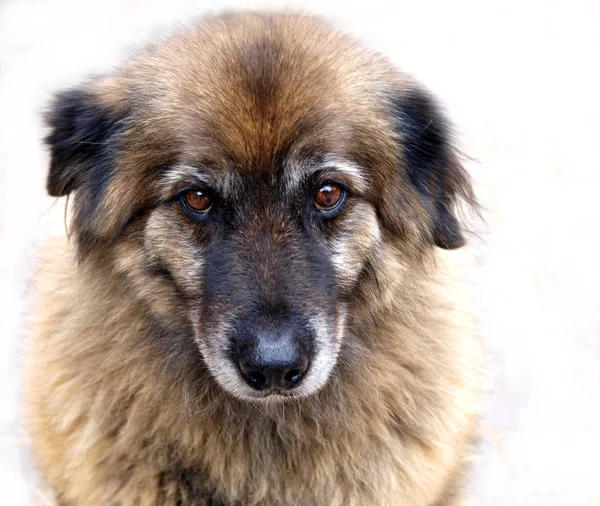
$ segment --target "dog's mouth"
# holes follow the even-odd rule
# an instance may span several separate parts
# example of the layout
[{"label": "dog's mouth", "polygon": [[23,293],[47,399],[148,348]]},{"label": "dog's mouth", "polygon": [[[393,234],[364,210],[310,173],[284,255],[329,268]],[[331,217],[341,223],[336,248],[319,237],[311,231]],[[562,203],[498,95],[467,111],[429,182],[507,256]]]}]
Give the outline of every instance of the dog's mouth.
[{"label": "dog's mouth", "polygon": [[303,395],[298,392],[275,389],[267,392],[262,392],[258,391],[254,392],[248,392],[245,396],[247,400],[264,401],[277,401],[284,402],[289,400],[302,398],[308,395]]},{"label": "dog's mouth", "polygon": [[214,354],[207,350],[205,346],[201,346],[201,352],[207,365],[211,375],[219,386],[221,388],[234,397],[242,400],[264,402],[282,402],[306,398],[313,395],[327,384],[338,359],[334,354],[318,352],[314,355],[314,359],[302,380],[292,387],[272,386],[265,388],[254,388],[241,374],[238,366],[228,357],[218,354]]},{"label": "dog's mouth", "polygon": [[236,325],[222,325],[217,329],[197,329],[196,342],[211,375],[219,386],[234,397],[242,400],[275,402],[309,397],[325,386],[328,382],[336,364],[344,332],[344,313],[332,321],[325,317],[307,319],[307,323],[295,326],[280,325],[275,330],[263,325],[259,332],[253,331],[251,325],[245,321]]},{"label": "dog's mouth", "polygon": [[318,346],[309,357],[307,367],[301,366],[286,370],[281,368],[273,370],[271,375],[266,375],[264,369],[260,372],[247,369],[243,371],[240,367],[240,361],[222,350],[212,348],[204,342],[200,341],[198,346],[211,375],[220,387],[238,399],[261,402],[280,402],[309,397],[318,391],[327,383],[337,360],[337,346],[333,342],[328,346]]}]

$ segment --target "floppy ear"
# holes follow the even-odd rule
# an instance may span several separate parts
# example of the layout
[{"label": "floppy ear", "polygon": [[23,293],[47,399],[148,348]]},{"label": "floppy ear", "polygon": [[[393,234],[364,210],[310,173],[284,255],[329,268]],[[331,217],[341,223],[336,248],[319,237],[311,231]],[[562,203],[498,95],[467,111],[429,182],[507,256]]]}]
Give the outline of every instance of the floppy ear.
[{"label": "floppy ear", "polygon": [[77,237],[80,255],[83,255],[93,247],[102,233],[101,226],[108,227],[108,217],[105,212],[100,220],[96,211],[103,201],[108,186],[115,170],[115,158],[125,113],[119,113],[102,103],[91,87],[80,87],[66,90],[58,93],[45,116],[46,123],[50,130],[45,140],[50,152],[50,166],[47,181],[47,192],[53,196],[64,196],[76,190],[73,211],[73,229]]},{"label": "floppy ear", "polygon": [[110,143],[116,131],[120,118],[111,113],[107,107],[101,104],[93,92],[86,88],[74,88],[58,93],[45,117],[46,123],[51,130],[45,140],[50,150],[51,157],[47,185],[47,192],[53,196],[64,196],[87,183],[96,186],[96,190],[101,190],[102,182],[108,180],[112,169],[110,157]]},{"label": "floppy ear", "polygon": [[462,227],[456,213],[457,202],[461,198],[472,203],[474,199],[469,176],[461,165],[456,151],[452,143],[451,132],[447,122],[432,96],[422,89],[414,88],[395,98],[393,102],[395,125],[402,147],[402,161],[409,180],[419,194],[430,217],[430,226],[429,235],[434,244],[445,249],[456,249],[465,243]]}]

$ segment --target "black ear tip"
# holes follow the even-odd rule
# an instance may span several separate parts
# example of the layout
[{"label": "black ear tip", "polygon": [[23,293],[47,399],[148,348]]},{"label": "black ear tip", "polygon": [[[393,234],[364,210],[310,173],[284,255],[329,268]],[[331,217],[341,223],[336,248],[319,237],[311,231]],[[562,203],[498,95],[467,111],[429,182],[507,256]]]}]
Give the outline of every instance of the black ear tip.
[{"label": "black ear tip", "polygon": [[48,195],[52,197],[61,197],[66,195],[70,192],[64,191],[52,182],[48,181],[46,185],[46,190]]},{"label": "black ear tip", "polygon": [[446,234],[442,236],[438,235],[434,238],[434,244],[439,247],[443,249],[450,250],[457,249],[465,245],[466,243],[465,239],[462,233],[450,235]]},{"label": "black ear tip", "polygon": [[46,190],[49,196],[54,197],[59,197],[64,196],[64,193],[60,192],[49,180],[46,185]]},{"label": "black ear tip", "polygon": [[453,213],[447,210],[442,210],[438,215],[433,232],[433,236],[434,244],[440,248],[450,250],[459,248],[465,245],[466,241],[460,223]]},{"label": "black ear tip", "polygon": [[66,184],[60,167],[58,167],[55,161],[51,161],[49,171],[46,182],[46,189],[48,194],[53,197],[60,197],[68,194],[70,190],[67,184]]},{"label": "black ear tip", "polygon": [[100,102],[88,87],[68,89],[57,93],[44,117],[49,132],[44,141],[50,152],[50,165],[46,187],[49,195],[59,197],[65,195],[79,187],[86,178],[86,173],[101,159],[104,147],[119,118],[114,118]]}]

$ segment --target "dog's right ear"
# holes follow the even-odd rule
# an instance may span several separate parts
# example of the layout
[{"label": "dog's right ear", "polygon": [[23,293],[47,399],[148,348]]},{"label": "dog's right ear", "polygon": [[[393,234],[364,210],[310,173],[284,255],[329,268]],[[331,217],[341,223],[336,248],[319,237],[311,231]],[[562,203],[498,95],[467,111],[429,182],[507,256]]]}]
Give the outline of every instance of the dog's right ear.
[{"label": "dog's right ear", "polygon": [[431,94],[416,84],[413,88],[403,90],[393,101],[393,110],[395,127],[400,141],[403,166],[407,179],[420,197],[421,202],[429,217],[429,223],[422,234],[433,244],[444,249],[455,249],[465,245],[464,230],[457,209],[461,202],[476,207],[471,180],[460,161],[458,153],[453,144],[451,130],[444,114]]},{"label": "dog's right ear", "polygon": [[110,143],[117,129],[120,118],[105,105],[101,104],[95,93],[87,87],[69,89],[58,93],[45,117],[46,123],[50,131],[45,141],[50,150],[51,159],[47,183],[47,191],[52,196],[64,196],[88,182],[93,185],[98,185],[110,177],[111,166],[107,159],[107,152],[110,148]]}]

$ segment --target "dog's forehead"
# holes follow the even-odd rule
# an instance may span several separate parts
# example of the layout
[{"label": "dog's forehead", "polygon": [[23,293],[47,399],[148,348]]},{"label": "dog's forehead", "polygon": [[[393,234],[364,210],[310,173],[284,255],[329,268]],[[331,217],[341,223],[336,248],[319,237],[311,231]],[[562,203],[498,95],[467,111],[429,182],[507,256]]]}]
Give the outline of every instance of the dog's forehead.
[{"label": "dog's forehead", "polygon": [[[236,68],[210,68],[202,71],[192,70],[194,74],[186,82],[196,82],[191,86],[185,85],[185,79],[174,87],[172,100],[159,102],[151,113],[159,117],[166,113],[178,117],[168,127],[174,130],[181,145],[182,155],[192,158],[201,158],[207,150],[243,170],[258,171],[271,171],[286,159],[319,153],[344,152],[348,138],[347,116],[351,112],[340,102],[342,91],[337,102],[324,91],[316,79],[305,79],[292,70],[274,68],[271,54],[266,51],[262,59],[250,54],[238,55]],[[180,69],[182,74],[189,71],[188,67]],[[334,78],[333,73],[329,80],[330,87]]]},{"label": "dog's forehead", "polygon": [[133,101],[137,124],[163,138],[170,138],[173,144],[178,143],[184,157],[202,159],[204,149],[218,150],[233,162],[252,170],[271,169],[276,158],[284,156],[291,150],[343,153],[348,151],[354,131],[365,131],[364,125],[373,122],[381,101],[375,96],[385,80],[386,67],[371,55],[323,24],[310,19],[298,18],[276,22],[263,17],[255,19],[226,21],[193,27],[165,42],[157,44],[124,67],[119,85]]},{"label": "dog's forehead", "polygon": [[129,115],[119,158],[122,178],[156,180],[156,167],[179,167],[166,177],[172,183],[184,166],[197,170],[207,167],[221,174],[219,181],[224,188],[231,188],[237,177],[287,179],[289,188],[299,183],[306,173],[333,159],[350,172],[357,174],[356,168],[393,163],[395,141],[385,107],[386,94],[399,76],[377,55],[365,51],[327,26],[310,18],[292,18],[272,22],[267,18],[242,18],[229,23],[221,19],[213,24],[191,27],[180,34],[155,45],[126,64],[100,87],[104,102],[127,104]]}]

